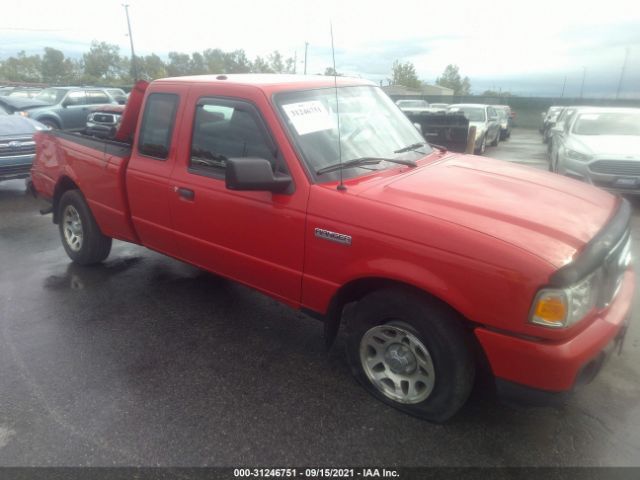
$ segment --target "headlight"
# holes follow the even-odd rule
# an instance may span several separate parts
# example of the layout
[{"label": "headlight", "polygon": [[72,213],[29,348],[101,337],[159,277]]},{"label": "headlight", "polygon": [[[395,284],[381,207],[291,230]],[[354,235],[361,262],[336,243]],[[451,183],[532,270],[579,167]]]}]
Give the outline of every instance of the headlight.
[{"label": "headlight", "polygon": [[29,117],[29,113],[26,111],[19,111],[14,114],[17,115],[25,117]]},{"label": "headlight", "polygon": [[570,326],[584,318],[593,308],[596,304],[598,295],[600,274],[600,269],[579,282],[569,287],[562,289],[546,288],[539,291],[532,306],[530,317],[530,322],[535,324],[553,328],[562,328]]},{"label": "headlight", "polygon": [[567,156],[570,158],[575,160],[586,161],[590,160],[590,156],[574,150],[568,149],[567,150]]}]

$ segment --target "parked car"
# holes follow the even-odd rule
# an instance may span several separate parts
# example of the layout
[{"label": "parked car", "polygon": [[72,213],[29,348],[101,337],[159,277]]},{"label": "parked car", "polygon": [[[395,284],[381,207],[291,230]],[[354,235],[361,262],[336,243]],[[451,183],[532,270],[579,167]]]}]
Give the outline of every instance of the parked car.
[{"label": "parked car", "polygon": [[480,155],[484,154],[487,144],[491,146],[497,146],[500,140],[500,133],[501,129],[497,113],[493,106],[480,104],[455,104],[448,107],[448,112],[461,112],[469,119],[469,127],[476,126],[475,153]]},{"label": "parked car", "polygon": [[500,125],[500,139],[505,140],[509,138],[511,134],[511,121],[506,110],[500,108],[496,108],[496,112],[498,116],[498,121]]},{"label": "parked car", "polygon": [[102,105],[91,109],[87,119],[86,128],[85,130],[86,134],[102,138],[114,138],[118,128],[120,125],[125,107],[124,105]]},{"label": "parked car", "polygon": [[561,112],[564,107],[562,106],[552,106],[545,112],[543,112],[542,127],[541,125],[540,131],[543,137],[543,142],[547,143],[549,139],[549,135],[548,131],[552,128]]},{"label": "parked car", "polygon": [[548,154],[550,170],[551,170],[552,159],[555,159],[557,154],[557,149],[560,142],[560,137],[564,135],[565,124],[571,120],[580,107],[574,106],[570,106],[568,107],[563,107],[561,112],[558,116],[556,121],[548,131],[547,154]]},{"label": "parked car", "polygon": [[85,128],[87,117],[91,106],[103,104],[118,104],[105,89],[93,88],[65,87],[52,87],[42,91],[32,99],[18,104],[13,103],[17,114],[37,120],[51,128],[67,130],[80,130]]},{"label": "parked car", "polygon": [[28,178],[33,160],[35,156],[35,143],[33,139],[33,134],[37,131],[46,129],[47,127],[34,120],[17,116],[11,115],[0,104],[0,181],[12,179]]},{"label": "parked car", "polygon": [[411,113],[430,112],[429,103],[423,100],[405,99],[396,101],[396,105],[404,112],[407,113]]},{"label": "parked car", "polygon": [[558,138],[556,158],[551,167],[552,171],[619,193],[640,195],[640,108],[592,108],[583,107],[578,109],[571,121],[565,124],[564,134]]},{"label": "parked car", "polygon": [[[594,377],[607,354],[623,340],[636,284],[629,256],[631,207],[627,201],[599,189],[546,172],[504,162],[430,148],[411,123],[375,84],[357,78],[312,76],[219,75],[156,80],[147,88],[134,88],[114,141],[60,131],[36,133],[37,155],[32,172],[34,190],[49,202],[65,250],[74,263],[99,263],[109,255],[113,238],[139,244],[245,284],[324,321],[328,346],[333,341],[343,320],[346,324],[345,348],[352,373],[373,396],[401,410],[432,421],[443,421],[455,414],[468,398],[481,357],[498,384],[560,393]],[[493,107],[459,106],[480,124]],[[336,108],[336,97],[348,103],[348,108]]]},{"label": "parked car", "polygon": [[23,98],[32,98],[36,96],[43,88],[37,87],[0,87],[0,96],[16,97]]},{"label": "parked car", "polygon": [[438,112],[442,112],[446,111],[449,106],[449,104],[443,103],[431,103],[429,108],[433,111]]},{"label": "parked car", "polygon": [[127,101],[128,97],[127,93],[123,90],[119,88],[105,88],[106,92],[119,104],[121,105],[125,105]]}]

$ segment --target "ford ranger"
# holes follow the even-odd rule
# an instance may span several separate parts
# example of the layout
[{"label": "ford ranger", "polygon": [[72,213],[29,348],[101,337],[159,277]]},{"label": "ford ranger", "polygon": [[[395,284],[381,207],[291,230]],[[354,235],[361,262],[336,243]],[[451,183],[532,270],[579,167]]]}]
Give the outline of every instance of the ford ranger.
[{"label": "ford ranger", "polygon": [[548,392],[565,392],[594,377],[608,352],[621,342],[629,318],[635,279],[630,264],[630,206],[626,200],[586,184],[534,169],[430,146],[391,100],[377,86],[359,79],[268,75],[221,75],[162,79],[135,86],[114,139],[103,139],[54,130],[36,133],[36,158],[32,171],[33,189],[49,202],[66,254],[80,265],[101,262],[109,255],[113,239],[139,244],[249,286],[323,320],[329,345],[344,321],[347,358],[354,375],[374,397],[415,416],[440,423],[455,414],[466,401],[481,365],[487,365],[497,384]]}]

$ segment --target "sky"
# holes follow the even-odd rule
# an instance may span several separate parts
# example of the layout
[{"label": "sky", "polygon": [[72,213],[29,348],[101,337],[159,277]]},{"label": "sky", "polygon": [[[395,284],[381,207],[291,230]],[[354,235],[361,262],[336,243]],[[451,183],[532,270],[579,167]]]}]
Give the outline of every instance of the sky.
[{"label": "sky", "polygon": [[[584,79],[584,96],[615,96],[627,50],[628,55],[621,88],[621,97],[640,97],[640,9],[636,0],[554,0],[521,1],[517,0],[449,0],[445,2],[402,0],[325,0],[197,1],[128,0],[136,55],[155,53],[165,58],[169,51],[192,52],[212,48],[227,50],[244,49],[251,59],[277,49],[286,56],[297,56],[299,73],[304,70],[304,42],[308,42],[307,73],[321,73],[331,64],[330,21],[333,26],[337,71],[386,84],[394,60],[413,63],[421,80],[432,84],[448,63],[457,64],[462,74],[470,77],[473,93],[480,93],[486,89],[509,91],[515,94],[561,96],[578,96]],[[92,39],[118,45],[123,55],[130,54],[123,0],[84,1],[68,0],[5,0],[0,19],[0,60],[23,50],[39,54],[45,46],[58,48],[70,56],[78,56],[89,49]]]}]

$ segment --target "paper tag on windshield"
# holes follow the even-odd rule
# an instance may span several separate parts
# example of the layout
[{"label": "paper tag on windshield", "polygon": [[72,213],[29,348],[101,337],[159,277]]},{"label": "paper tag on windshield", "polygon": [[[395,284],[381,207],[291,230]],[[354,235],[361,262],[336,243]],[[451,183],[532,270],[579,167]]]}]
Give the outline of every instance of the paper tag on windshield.
[{"label": "paper tag on windshield", "polygon": [[298,134],[301,135],[334,128],[334,123],[329,113],[320,101],[310,101],[284,105],[282,106],[289,119],[294,126]]}]

